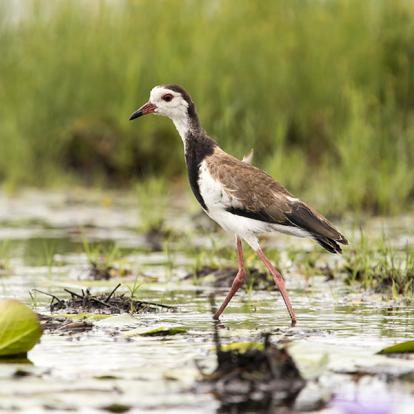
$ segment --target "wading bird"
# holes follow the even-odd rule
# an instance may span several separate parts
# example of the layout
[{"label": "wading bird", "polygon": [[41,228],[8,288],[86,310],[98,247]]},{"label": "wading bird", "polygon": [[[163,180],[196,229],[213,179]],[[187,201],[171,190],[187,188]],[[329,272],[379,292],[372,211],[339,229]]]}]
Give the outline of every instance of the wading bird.
[{"label": "wading bird", "polygon": [[293,324],[296,322],[296,317],[285,287],[284,279],[264,254],[257,239],[260,234],[276,231],[302,237],[310,237],[331,253],[341,253],[341,248],[338,243],[347,244],[347,240],[333,226],[326,218],[287,191],[284,187],[263,171],[226,153],[218,145],[202,128],[193,102],[189,94],[181,87],[177,85],[155,86],[151,91],[149,101],[131,115],[130,120],[151,113],[168,117],[172,120],[183,142],[190,185],[196,198],[207,215],[227,231],[235,234],[238,260],[238,272],[223,303],[214,315],[215,320],[219,318],[232,298],[245,281],[246,273],[243,256],[242,239],[254,250],[272,276],[283,298]]}]

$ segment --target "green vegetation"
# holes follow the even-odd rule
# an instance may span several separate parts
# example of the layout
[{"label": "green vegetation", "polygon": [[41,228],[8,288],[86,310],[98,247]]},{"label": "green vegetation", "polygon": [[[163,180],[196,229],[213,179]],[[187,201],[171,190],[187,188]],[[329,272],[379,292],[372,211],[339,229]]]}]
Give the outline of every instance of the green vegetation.
[{"label": "green vegetation", "polygon": [[103,268],[109,268],[113,266],[116,262],[121,260],[122,256],[121,252],[119,248],[115,242],[105,243],[90,243],[84,236],[82,242],[84,252],[86,255],[90,264],[99,264]]},{"label": "green vegetation", "polygon": [[380,292],[391,292],[395,298],[402,297],[407,300],[412,300],[414,292],[414,251],[413,247],[407,246],[402,250],[390,247],[384,239],[378,241],[368,240],[362,235],[359,244],[355,244],[353,248],[345,252],[345,264],[343,269],[347,275],[347,279],[348,283],[359,282],[366,288],[374,289]]},{"label": "green vegetation", "polygon": [[197,103],[203,124],[225,149],[240,157],[254,146],[257,163],[290,188],[328,213],[342,213],[346,208],[384,213],[398,212],[412,202],[414,194],[414,78],[412,69],[414,65],[414,6],[410,0],[265,1],[253,2],[248,0],[211,2],[173,0],[109,2],[27,0],[14,8],[8,0],[0,4],[0,146],[0,177],[8,186],[50,184],[79,180],[88,183],[124,184],[147,176],[180,177],[184,172],[181,143],[169,121],[149,117],[136,123],[127,122],[129,114],[147,99],[149,91],[155,84],[175,82],[187,87]]},{"label": "green vegetation", "polygon": [[385,348],[378,352],[378,354],[386,354],[384,355],[391,354],[410,353],[414,353],[414,341],[404,341],[406,342],[399,343]]},{"label": "green vegetation", "polygon": [[137,297],[137,293],[138,293],[143,284],[144,283],[140,281],[137,274],[137,276],[134,279],[134,280],[131,286],[127,284],[128,285],[126,285],[129,291],[131,299],[135,299]]},{"label": "green vegetation", "polygon": [[108,280],[114,277],[123,277],[128,276],[131,272],[127,263],[124,258],[123,253],[115,242],[107,243],[103,244],[97,243],[90,244],[84,237],[83,242],[83,249],[88,259],[89,265],[89,277],[95,280]]}]

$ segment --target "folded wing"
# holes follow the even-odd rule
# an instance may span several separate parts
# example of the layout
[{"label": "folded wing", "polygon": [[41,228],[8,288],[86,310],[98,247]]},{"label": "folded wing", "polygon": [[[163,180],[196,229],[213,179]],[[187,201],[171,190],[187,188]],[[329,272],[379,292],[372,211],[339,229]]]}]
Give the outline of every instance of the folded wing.
[{"label": "folded wing", "polygon": [[303,202],[292,196],[284,187],[263,171],[251,165],[236,159],[218,148],[213,156],[207,160],[208,167],[212,176],[223,184],[223,190],[226,194],[226,210],[230,213],[281,226],[295,227],[304,231],[317,241],[322,247],[333,253],[340,253],[341,249],[338,243],[347,244],[346,238],[334,228],[332,224],[322,215]]}]

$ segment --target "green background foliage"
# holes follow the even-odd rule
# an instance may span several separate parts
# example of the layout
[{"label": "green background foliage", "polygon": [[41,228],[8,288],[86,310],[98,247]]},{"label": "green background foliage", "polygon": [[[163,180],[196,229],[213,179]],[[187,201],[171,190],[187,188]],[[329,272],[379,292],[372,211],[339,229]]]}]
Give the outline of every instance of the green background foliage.
[{"label": "green background foliage", "polygon": [[4,0],[0,4],[0,179],[9,186],[57,184],[78,181],[95,184],[124,185],[147,176],[183,177],[185,172],[181,143],[171,123],[165,119],[148,117],[132,123],[127,120],[131,112],[146,101],[151,87],[164,83],[180,83],[193,95],[205,129],[228,151],[240,157],[254,147],[256,164],[264,168],[293,192],[329,213],[340,213],[348,209],[385,213],[399,212],[411,204],[414,196],[414,4],[409,0],[335,0],[329,1],[307,0],[219,0],[95,1],[65,0],[54,2],[44,0],[15,2]]}]

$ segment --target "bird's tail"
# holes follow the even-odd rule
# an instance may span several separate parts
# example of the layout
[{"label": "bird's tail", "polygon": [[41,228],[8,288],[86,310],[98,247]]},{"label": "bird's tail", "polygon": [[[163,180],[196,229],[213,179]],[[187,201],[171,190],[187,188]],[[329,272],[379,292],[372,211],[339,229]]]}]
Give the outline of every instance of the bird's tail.
[{"label": "bird's tail", "polygon": [[324,248],[328,251],[332,253],[342,253],[342,249],[340,245],[338,244],[336,240],[327,237],[319,236],[319,235],[314,237],[315,240]]},{"label": "bird's tail", "polygon": [[319,213],[302,202],[298,201],[293,203],[291,212],[287,216],[290,222],[296,226],[308,232],[309,235],[328,251],[332,253],[341,253],[342,250],[339,244],[348,244],[347,239],[338,231],[334,227],[328,220]]}]

